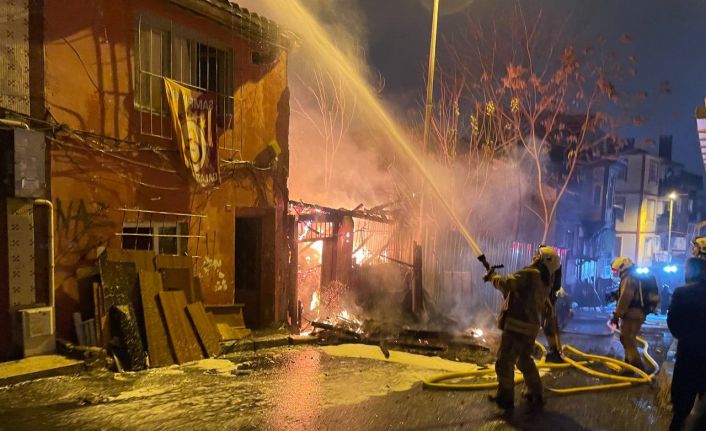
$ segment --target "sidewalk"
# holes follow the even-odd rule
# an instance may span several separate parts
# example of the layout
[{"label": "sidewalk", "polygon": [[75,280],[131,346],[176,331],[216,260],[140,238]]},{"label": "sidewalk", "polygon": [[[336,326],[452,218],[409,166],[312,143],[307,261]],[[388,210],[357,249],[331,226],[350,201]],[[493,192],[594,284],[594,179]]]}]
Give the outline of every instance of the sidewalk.
[{"label": "sidewalk", "polygon": [[41,355],[8,362],[0,363],[0,386],[4,386],[34,379],[64,375],[77,373],[83,371],[85,367],[83,361],[70,359],[57,355]]}]

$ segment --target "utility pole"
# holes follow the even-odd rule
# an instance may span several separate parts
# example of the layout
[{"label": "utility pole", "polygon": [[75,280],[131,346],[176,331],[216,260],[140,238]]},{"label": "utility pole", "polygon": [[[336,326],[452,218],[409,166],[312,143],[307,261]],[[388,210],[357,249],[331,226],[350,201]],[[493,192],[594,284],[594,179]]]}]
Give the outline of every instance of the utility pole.
[{"label": "utility pole", "polygon": [[[429,54],[428,65],[427,90],[426,92],[425,111],[423,137],[422,157],[425,157],[428,150],[429,142],[429,138],[433,108],[433,93],[436,43],[437,35],[439,0],[434,0]],[[420,197],[419,236],[419,240],[423,247],[425,246],[424,233],[425,230],[424,225],[424,203],[426,183],[422,180]]]},{"label": "utility pole", "polygon": [[439,0],[434,0],[429,57],[427,86],[425,109],[423,144],[423,149],[425,153],[428,149],[428,145],[433,105],[433,86],[435,66],[436,57],[435,56],[437,33]]},{"label": "utility pole", "polygon": [[[428,151],[431,123],[433,108],[433,96],[434,74],[436,58],[436,45],[438,21],[439,0],[434,0],[432,15],[432,20],[428,66],[427,88],[425,104],[425,111],[423,137],[422,157],[425,158]],[[420,207],[419,212],[418,241],[420,245],[419,250],[415,246],[415,263],[420,266],[420,271],[429,279],[426,271],[422,272],[421,270],[424,266],[423,262],[429,257],[428,246],[428,232],[425,221],[424,212],[424,203],[426,184],[425,179],[422,180],[419,202]],[[414,312],[419,312],[423,306],[422,303],[423,280],[419,280],[419,285],[414,286],[412,298]],[[417,256],[418,251],[421,256]]]},{"label": "utility pole", "polygon": [[673,210],[674,200],[678,197],[676,193],[673,192],[668,196],[670,200],[669,213],[669,217],[668,240],[668,250],[669,262],[673,261],[672,260],[672,240],[671,242],[672,232]]}]

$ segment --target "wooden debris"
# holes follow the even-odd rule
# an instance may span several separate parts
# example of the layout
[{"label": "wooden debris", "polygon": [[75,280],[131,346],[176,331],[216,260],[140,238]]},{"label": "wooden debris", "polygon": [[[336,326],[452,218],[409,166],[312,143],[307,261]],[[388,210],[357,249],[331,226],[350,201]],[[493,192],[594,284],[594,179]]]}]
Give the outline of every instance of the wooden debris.
[{"label": "wooden debris", "polygon": [[161,275],[155,271],[149,271],[141,270],[139,273],[139,280],[147,344],[147,348],[150,360],[150,366],[159,367],[171,365],[175,363],[173,353],[169,343],[165,321],[160,309],[160,304],[158,299],[158,295],[162,290],[162,282]]},{"label": "wooden debris", "polygon": [[249,328],[235,328],[227,324],[221,323],[216,323],[216,327],[218,331],[221,341],[239,340],[248,336],[253,332]]},{"label": "wooden debris", "polygon": [[83,324],[81,317],[81,313],[75,312],[72,315],[77,341],[78,344],[84,346],[86,345]]},{"label": "wooden debris", "polygon": [[155,271],[155,264],[154,262],[156,254],[154,251],[144,250],[132,250],[116,248],[108,248],[106,251],[106,257],[108,261],[115,262],[123,262],[134,263],[137,270]]},{"label": "wooden debris", "polygon": [[179,364],[197,360],[202,358],[201,349],[196,338],[196,336],[186,314],[186,298],[184,292],[180,291],[161,291],[158,295],[162,310],[166,321],[167,331],[176,359]]},{"label": "wooden debris", "polygon": [[221,352],[220,337],[216,328],[212,323],[208,316],[202,303],[200,301],[192,304],[187,305],[187,312],[195,329],[204,351],[208,357],[213,357],[218,356]]},{"label": "wooden debris", "polygon": [[195,302],[199,302],[197,301],[203,302],[203,292],[201,284],[200,279],[198,276],[194,276],[192,281],[193,285],[193,290],[195,297]]},{"label": "wooden debris", "polygon": [[185,256],[157,255],[155,259],[155,265],[157,270],[162,274],[164,290],[180,290],[184,292],[189,303],[195,302],[201,300],[200,296],[193,282],[193,258]]},{"label": "wooden debris", "polygon": [[99,267],[103,292],[104,305],[107,310],[113,306],[118,305],[135,304],[135,300],[139,298],[139,294],[137,273],[135,264],[131,262],[112,262],[107,260],[105,257],[99,260]]},{"label": "wooden debris", "polygon": [[78,344],[82,346],[97,346],[97,340],[95,328],[95,320],[94,318],[83,320],[80,312],[76,312],[72,315]]},{"label": "wooden debris", "polygon": [[191,270],[187,268],[162,268],[158,269],[163,281],[164,290],[171,291],[183,291],[189,303],[193,302],[195,295],[193,291]]},{"label": "wooden debris", "polygon": [[235,304],[231,305],[208,305],[205,307],[209,315],[211,315],[221,337],[221,341],[226,341],[240,339],[250,335],[251,331],[245,327],[243,312],[244,304]]},{"label": "wooden debris", "polygon": [[94,305],[94,318],[96,337],[96,341],[98,346],[104,346],[104,342],[107,337],[104,337],[105,319],[105,312],[103,308],[102,299],[102,290],[98,282],[93,282],[92,286]]},{"label": "wooden debris", "polygon": [[125,305],[115,305],[110,308],[111,324],[115,334],[120,339],[120,345],[114,347],[123,366],[127,370],[134,371],[144,369],[145,363],[145,354],[141,336],[138,327],[134,309],[130,303]]}]

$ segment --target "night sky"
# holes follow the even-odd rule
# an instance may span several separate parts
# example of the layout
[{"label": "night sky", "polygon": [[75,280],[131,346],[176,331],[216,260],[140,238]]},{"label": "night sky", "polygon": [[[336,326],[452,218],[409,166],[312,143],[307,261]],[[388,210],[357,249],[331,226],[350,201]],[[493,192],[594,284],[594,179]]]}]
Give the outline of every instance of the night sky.
[{"label": "night sky", "polygon": [[[638,74],[628,82],[633,92],[639,89],[647,91],[648,97],[632,114],[644,117],[648,121],[638,128],[629,127],[621,131],[621,136],[657,140],[661,134],[674,135],[674,159],[684,163],[689,171],[703,173],[694,117],[695,106],[703,104],[706,88],[706,1],[695,0],[522,0],[523,9],[542,8],[545,25],[565,24],[561,33],[567,42],[579,46],[592,45],[599,36],[626,53],[637,56]],[[364,28],[360,31],[367,40],[368,62],[372,69],[382,74],[386,80],[383,97],[404,108],[420,107],[423,96],[431,17],[429,8],[430,0],[357,0]],[[441,16],[439,22],[439,58],[443,62],[443,38],[449,40],[467,24],[469,15],[480,20],[499,19],[516,4],[516,0],[441,0],[442,7],[451,7],[463,2],[470,4],[459,12]],[[669,82],[670,94],[660,90],[664,80]],[[631,42],[626,44],[623,35],[628,35]],[[345,4],[349,0],[337,0]]]}]

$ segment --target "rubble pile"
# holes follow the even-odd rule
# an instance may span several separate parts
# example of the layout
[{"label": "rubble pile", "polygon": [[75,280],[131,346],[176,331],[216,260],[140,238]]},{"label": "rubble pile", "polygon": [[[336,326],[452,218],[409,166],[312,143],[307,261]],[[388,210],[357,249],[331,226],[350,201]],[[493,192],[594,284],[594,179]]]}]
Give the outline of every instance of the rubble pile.
[{"label": "rubble pile", "polygon": [[317,336],[319,345],[336,345],[353,343],[377,346],[386,358],[390,358],[390,350],[402,351],[430,356],[439,356],[454,359],[461,357],[472,358],[477,362],[486,362],[485,358],[492,356],[488,347],[484,345],[485,341],[478,337],[478,332],[469,334],[463,333],[456,334],[446,331],[437,331],[405,327],[399,328],[378,325],[372,320],[362,322],[342,311],[338,316],[321,321],[314,321],[310,323],[314,329],[311,334]]}]

